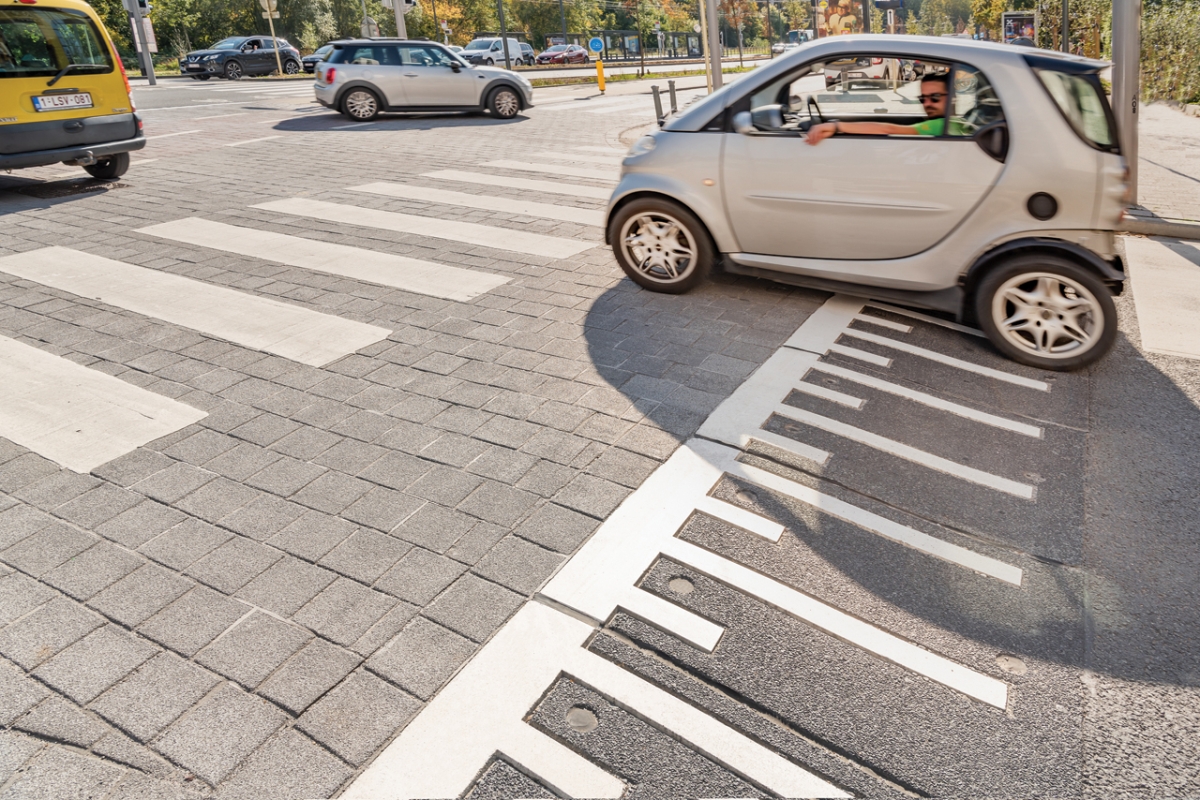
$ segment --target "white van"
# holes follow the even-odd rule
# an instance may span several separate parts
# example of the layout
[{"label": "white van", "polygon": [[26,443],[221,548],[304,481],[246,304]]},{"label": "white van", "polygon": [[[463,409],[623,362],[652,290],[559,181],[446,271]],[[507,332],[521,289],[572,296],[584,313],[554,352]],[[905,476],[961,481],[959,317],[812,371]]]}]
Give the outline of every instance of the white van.
[{"label": "white van", "polygon": [[[476,39],[470,42],[459,55],[472,65],[492,66],[505,64],[503,41],[500,37]],[[508,55],[510,64],[515,65],[522,63],[524,59],[520,43],[517,39],[508,38]]]}]

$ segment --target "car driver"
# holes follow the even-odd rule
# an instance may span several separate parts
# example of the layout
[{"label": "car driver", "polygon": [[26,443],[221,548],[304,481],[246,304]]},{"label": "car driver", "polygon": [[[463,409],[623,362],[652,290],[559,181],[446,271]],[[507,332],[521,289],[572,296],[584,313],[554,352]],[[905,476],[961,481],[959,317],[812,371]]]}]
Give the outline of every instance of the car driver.
[{"label": "car driver", "polygon": [[[907,125],[871,121],[857,122],[846,122],[836,121],[817,124],[809,129],[806,140],[808,144],[815,145],[836,134],[866,135],[941,136],[945,131],[946,114],[949,91],[949,78],[946,73],[923,76],[921,83],[921,94],[917,97],[922,104],[928,119],[917,124]],[[955,136],[968,135],[966,130],[957,120],[950,120],[950,134]]]}]

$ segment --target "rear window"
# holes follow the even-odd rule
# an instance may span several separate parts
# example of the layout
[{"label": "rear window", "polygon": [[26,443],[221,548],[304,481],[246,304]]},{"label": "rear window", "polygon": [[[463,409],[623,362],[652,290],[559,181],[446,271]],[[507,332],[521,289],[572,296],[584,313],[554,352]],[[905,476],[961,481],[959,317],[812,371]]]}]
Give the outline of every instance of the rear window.
[{"label": "rear window", "polygon": [[1040,68],[1037,72],[1039,78],[1065,118],[1077,134],[1089,144],[1097,149],[1114,152],[1119,150],[1110,108],[1098,80],[1094,75],[1073,74]]},{"label": "rear window", "polygon": [[347,45],[336,47],[326,60],[330,63],[341,64],[368,65],[368,66],[383,65],[399,66],[400,62],[394,46],[366,45]]},{"label": "rear window", "polygon": [[66,9],[34,8],[10,8],[0,8],[0,78],[53,76],[69,65],[73,65],[72,74],[112,72],[114,65],[103,36],[89,17],[82,12]]}]

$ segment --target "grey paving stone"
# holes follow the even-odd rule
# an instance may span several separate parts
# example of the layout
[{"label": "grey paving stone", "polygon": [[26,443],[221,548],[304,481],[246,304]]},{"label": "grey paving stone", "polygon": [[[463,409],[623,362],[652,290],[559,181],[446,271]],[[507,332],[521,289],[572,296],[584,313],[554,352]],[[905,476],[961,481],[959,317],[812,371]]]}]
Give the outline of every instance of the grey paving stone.
[{"label": "grey paving stone", "polygon": [[231,534],[199,519],[189,518],[140,547],[138,551],[149,558],[175,570],[182,570],[233,537]]},{"label": "grey paving stone", "polygon": [[217,677],[170,653],[162,653],[144,664],[128,678],[107,691],[92,703],[91,709],[141,742],[147,742],[181,714],[199,701],[220,681]]},{"label": "grey paving stone", "polygon": [[128,551],[101,540],[90,548],[64,562],[43,577],[44,581],[74,598],[82,601],[90,598],[108,586],[124,577],[145,563],[143,559]]},{"label": "grey paving stone", "polygon": [[275,702],[295,714],[300,714],[326,692],[338,683],[360,663],[361,657],[320,639],[314,639],[279,668],[259,689],[259,694]]},{"label": "grey paving stone", "polygon": [[573,431],[594,413],[589,409],[570,404],[553,401],[548,401],[542,405],[527,418],[529,422],[537,425],[548,426],[562,431],[569,432]]},{"label": "grey paving stone", "polygon": [[337,574],[289,556],[285,556],[237,592],[237,597],[283,617],[290,617],[337,578]]},{"label": "grey paving stone", "polygon": [[546,498],[551,497],[574,478],[578,474],[578,470],[571,467],[545,460],[538,460],[534,467],[527,472],[516,484],[517,488],[535,493],[540,496]]},{"label": "grey paving stone", "polygon": [[424,611],[425,616],[476,641],[483,641],[511,615],[523,603],[523,598],[503,587],[469,573],[464,575],[437,597]]},{"label": "grey paving stone", "polygon": [[180,462],[174,462],[169,466],[134,484],[130,488],[134,491],[166,504],[174,503],[217,477],[215,473]]},{"label": "grey paving stone", "polygon": [[262,470],[272,463],[284,457],[254,444],[243,442],[233,449],[213,459],[205,464],[205,468],[236,481],[243,481]]},{"label": "grey paving stone", "polygon": [[347,508],[342,511],[341,516],[352,521],[389,533],[425,504],[425,501],[391,489],[377,486],[373,488]]},{"label": "grey paving stone", "polygon": [[457,468],[463,467],[478,457],[489,448],[489,444],[455,433],[446,433],[420,451],[420,456],[435,462]]},{"label": "grey paving stone", "polygon": [[316,511],[310,511],[269,539],[267,543],[306,560],[317,561],[327,553],[351,535],[357,528],[353,523]]},{"label": "grey paving stone", "polygon": [[420,610],[417,606],[404,602],[400,602],[365,633],[348,648],[362,657],[368,657],[396,635]]},{"label": "grey paving stone", "polygon": [[179,772],[166,778],[161,778],[135,771],[128,771],[109,795],[105,795],[104,800],[203,800],[211,795],[204,784],[195,780],[190,774],[180,778]]},{"label": "grey paving stone", "polygon": [[39,577],[95,544],[99,539],[61,522],[55,522],[43,528],[0,553],[0,558],[12,566],[33,577]]},{"label": "grey paving stone", "polygon": [[665,461],[681,443],[681,440],[666,432],[644,424],[638,424],[619,439],[617,445],[623,448],[658,460]]},{"label": "grey paving stone", "polygon": [[367,661],[367,668],[422,699],[429,699],[475,651],[478,645],[459,634],[422,617],[417,617],[396,637]]},{"label": "grey paving stone", "polygon": [[129,674],[148,659],[159,652],[156,647],[112,625],[99,629],[59,653],[36,669],[34,676],[81,705],[85,705]]},{"label": "grey paving stone", "polygon": [[234,601],[204,586],[197,586],[146,621],[138,628],[138,632],[150,639],[189,658],[213,640],[250,610],[249,606]]},{"label": "grey paving stone", "polygon": [[0,654],[27,670],[31,670],[102,625],[102,618],[65,597],[57,597],[4,628],[0,633]]},{"label": "grey paving stone", "polygon": [[547,428],[542,428],[521,447],[522,451],[552,461],[563,464],[569,464],[583,449],[588,443],[587,439]]},{"label": "grey paving stone", "polygon": [[630,488],[590,475],[583,474],[578,476],[553,497],[554,502],[600,519],[606,518],[631,492]]},{"label": "grey paving stone", "polygon": [[163,453],[174,458],[194,465],[201,466],[236,447],[240,443],[235,439],[222,433],[206,429],[201,429],[192,435],[164,449]]},{"label": "grey paving stone", "polygon": [[[24,671],[4,660],[0,660],[0,726],[7,726],[51,694],[43,685],[26,676]],[[0,746],[0,754],[4,750]]]},{"label": "grey paving stone", "polygon": [[426,474],[435,465],[405,453],[389,452],[358,473],[359,477],[377,484],[397,490],[403,490]]},{"label": "grey paving stone", "polygon": [[0,578],[0,627],[6,625],[56,597],[54,592],[33,579],[18,573],[12,573]]},{"label": "grey paving stone", "polygon": [[342,437],[319,429],[305,426],[301,427],[270,445],[270,449],[301,460],[310,461],[341,441]]},{"label": "grey paving stone", "polygon": [[173,506],[191,515],[213,523],[231,514],[260,496],[260,493],[244,485],[223,477],[218,477],[180,500]]},{"label": "grey paving stone", "polygon": [[474,572],[482,576],[522,594],[531,595],[554,571],[566,559],[563,555],[536,545],[515,536],[509,536],[497,544],[475,567]]},{"label": "grey paving stone", "polygon": [[366,530],[360,530],[337,546],[320,560],[320,565],[366,584],[371,584],[401,558],[413,546],[393,537]]},{"label": "grey paving stone", "polygon": [[165,777],[174,770],[170,765],[154,753],[118,731],[112,730],[96,742],[91,748],[93,753],[111,761],[126,765],[145,773]]},{"label": "grey paving stone", "polygon": [[393,417],[384,415],[371,410],[362,410],[331,426],[330,430],[338,434],[350,437],[365,443],[378,441],[392,429],[398,423]]},{"label": "grey paving stone", "polygon": [[86,713],[76,706],[55,696],[51,696],[35,707],[13,724],[15,729],[45,738],[85,748],[89,746],[111,730],[105,723]]},{"label": "grey paving stone", "polygon": [[503,447],[491,446],[465,467],[469,472],[510,485],[517,483],[538,460],[533,456]]},{"label": "grey paving stone", "polygon": [[372,487],[370,483],[330,470],[321,475],[298,491],[292,498],[294,502],[331,514],[338,514],[369,491]]},{"label": "grey paving stone", "polygon": [[449,558],[418,547],[408,553],[376,583],[376,588],[407,601],[423,606],[428,603],[462,574],[466,570],[463,565]]},{"label": "grey paving stone", "polygon": [[281,457],[245,481],[250,485],[283,497],[289,497],[326,472],[325,468],[287,457]]},{"label": "grey paving stone", "polygon": [[[472,433],[474,437],[483,441],[511,448],[519,448],[532,438],[539,430],[538,426],[524,421],[505,416],[494,416]],[[543,401],[538,399],[536,404],[540,405]]]},{"label": "grey paving stone", "polygon": [[477,523],[474,519],[460,512],[445,508],[435,503],[426,503],[399,527],[392,531],[393,535],[436,552],[444,552]]},{"label": "grey paving stone", "polygon": [[51,746],[17,775],[6,787],[4,796],[6,800],[93,800],[106,797],[126,773],[126,769],[90,756],[80,754],[67,748]]},{"label": "grey paving stone", "polygon": [[268,539],[307,512],[304,507],[270,494],[259,494],[257,498],[220,520],[220,525],[241,534],[260,541]]},{"label": "grey paving stone", "polygon": [[[376,443],[390,449],[410,454],[417,453],[423,448],[440,436],[441,432],[436,429],[419,424],[398,419],[396,426],[378,439]],[[389,411],[390,415],[396,413],[394,409]]]},{"label": "grey paving stone", "polygon": [[96,528],[96,533],[116,543],[132,549],[136,549],[161,533],[187,519],[185,514],[153,500],[146,500],[138,505],[120,514]]},{"label": "grey paving stone", "polygon": [[407,493],[451,507],[456,506],[482,483],[482,479],[446,467],[436,466],[423,477],[408,487]]},{"label": "grey paving stone", "polygon": [[282,731],[262,746],[221,786],[216,798],[223,800],[306,800],[311,798],[331,796],[352,774],[353,770],[335,756],[302,734],[292,729]]},{"label": "grey paving stone", "polygon": [[0,731],[0,786],[16,773],[16,770],[28,761],[40,750],[45,746],[44,742],[29,736],[13,731]]},{"label": "grey paving stone", "polygon": [[210,784],[219,784],[251,753],[287,721],[287,716],[265,700],[246,693],[226,683],[168,728],[154,744],[154,748],[172,761],[188,769]]},{"label": "grey paving stone", "polygon": [[7,549],[55,521],[44,512],[24,504],[19,504],[8,508],[0,514],[0,549]]},{"label": "grey paving stone", "polygon": [[420,709],[420,702],[369,673],[358,670],[306,712],[297,723],[297,727],[355,765],[362,764]]},{"label": "grey paving stone", "polygon": [[14,492],[12,496],[45,510],[54,509],[79,497],[100,484],[99,480],[92,476],[63,470],[45,476]]},{"label": "grey paving stone", "polygon": [[196,655],[196,662],[225,676],[250,689],[254,689],[285,661],[307,643],[312,637],[308,631],[281,621],[257,610]]},{"label": "grey paving stone", "polygon": [[587,468],[588,473],[624,486],[636,489],[660,465],[657,461],[620,448],[610,448]]},{"label": "grey paving stone", "polygon": [[293,616],[295,621],[338,644],[349,647],[396,605],[396,600],[345,578],[339,578]]},{"label": "grey paving stone", "polygon": [[514,531],[517,535],[555,551],[562,553],[572,553],[599,525],[599,521],[569,509],[553,504],[548,504],[540,508]]},{"label": "grey paving stone", "polygon": [[505,526],[511,526],[524,517],[538,500],[537,495],[496,482],[486,481],[475,490],[468,498],[458,505],[458,509],[486,521]]},{"label": "grey paving stone", "polygon": [[230,433],[236,437],[264,447],[276,442],[301,427],[298,423],[274,414],[264,413],[233,429]]},{"label": "grey paving stone", "polygon": [[54,509],[55,515],[69,522],[90,530],[141,502],[143,498],[137,494],[110,484],[100,484],[84,494]]},{"label": "grey paving stone", "polygon": [[88,603],[92,608],[126,626],[135,627],[192,588],[194,583],[152,564],[146,564],[93,597]]},{"label": "grey paving stone", "polygon": [[464,535],[450,548],[446,551],[445,555],[467,565],[472,565],[476,563],[499,541],[508,533],[508,528],[484,522],[480,522]]},{"label": "grey paving stone", "polygon": [[234,537],[191,565],[187,573],[198,580],[226,594],[232,594],[284,556],[280,551],[243,537]]},{"label": "grey paving stone", "polygon": [[311,460],[316,463],[347,474],[357,475],[369,467],[389,452],[385,448],[379,446],[350,439],[343,439]]},{"label": "grey paving stone", "polygon": [[574,431],[576,435],[606,444],[613,444],[632,428],[634,423],[604,414],[594,414]]},{"label": "grey paving stone", "polygon": [[25,453],[0,466],[0,491],[12,493],[48,475],[57,473],[60,469],[58,465],[33,453]]}]

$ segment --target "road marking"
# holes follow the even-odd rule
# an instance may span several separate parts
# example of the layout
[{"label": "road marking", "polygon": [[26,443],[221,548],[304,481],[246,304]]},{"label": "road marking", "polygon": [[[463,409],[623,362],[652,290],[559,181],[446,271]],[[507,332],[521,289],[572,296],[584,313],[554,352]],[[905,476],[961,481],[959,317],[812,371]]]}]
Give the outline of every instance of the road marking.
[{"label": "road marking", "polygon": [[[871,301],[866,305],[883,311],[904,316],[931,324],[982,338],[986,338],[985,334],[980,330],[904,308],[896,307],[882,303]],[[870,318],[873,323],[875,318]]]},{"label": "road marking", "polygon": [[800,392],[854,409],[861,409],[865,401],[842,392],[801,380],[792,386],[792,390]]},{"label": "road marking", "polygon": [[484,162],[481,166],[515,170],[548,173],[572,177],[585,178],[615,183],[618,176],[616,170],[598,170],[579,167],[540,164],[510,160],[497,160]]},{"label": "road marking", "polygon": [[654,109],[652,104],[652,100],[648,97],[644,97],[635,102],[630,102],[623,104],[597,108],[593,108],[581,109],[589,114],[603,114],[624,113],[642,109],[648,113],[653,113]]},{"label": "road marking", "polygon": [[377,121],[371,121],[367,122],[363,122],[341,125],[331,127],[330,130],[342,130],[356,128],[364,126],[377,124]]},{"label": "road marking", "polygon": [[171,107],[160,107],[144,109],[139,109],[139,113],[144,115],[149,112],[172,110],[180,110],[184,109],[191,110],[206,106],[227,105],[234,104],[234,101],[220,101],[216,102],[196,102],[191,105]]},{"label": "road marking", "polygon": [[838,354],[886,368],[891,366],[892,360],[876,354],[838,344],[834,344],[827,347],[827,352]]},{"label": "road marking", "polygon": [[1129,268],[1142,345],[1145,350],[1183,358],[1200,359],[1200,323],[1196,313],[1200,303],[1200,252],[1193,243],[1125,237],[1124,241],[1129,259]]},{"label": "road marking", "polygon": [[261,137],[232,143],[228,143],[224,146],[231,147],[235,147],[258,142],[282,138],[282,135],[270,135],[272,136]]},{"label": "road marking", "polygon": [[396,183],[379,182],[349,188],[349,191],[356,191],[410,200],[416,200],[559,220],[594,226],[604,226],[604,215],[603,211],[522,200],[501,199],[487,195],[477,195]]},{"label": "road marking", "polygon": [[144,137],[146,141],[176,136],[193,134],[203,132],[200,130],[190,130],[184,131],[170,133]]},{"label": "road marking", "polygon": [[300,198],[292,198],[253,205],[253,208],[336,222],[461,242],[524,254],[531,254],[551,258],[569,258],[599,245],[594,242],[587,242],[471,223],[411,215]]},{"label": "road marking", "polygon": [[611,189],[576,184],[511,177],[455,170],[441,170],[428,173],[422,173],[421,177],[475,184],[558,194],[590,199],[608,200],[612,193]]},{"label": "road marking", "polygon": [[576,154],[550,151],[544,151],[535,154],[537,157],[542,158],[599,164],[614,167],[619,166],[624,156],[612,156],[608,157]]},{"label": "road marking", "polygon": [[228,118],[248,115],[249,112],[241,112],[237,113],[211,116],[205,117],[195,118],[194,121],[198,121],[216,119]]},{"label": "road marking", "polygon": [[391,331],[270,299],[61,247],[52,247],[0,258],[0,271],[45,285],[258,350],[268,352],[312,366],[322,366],[388,337]]},{"label": "road marking", "polygon": [[976,364],[875,334],[848,328],[844,331],[846,335],[924,358],[1015,385],[1044,392],[1050,392],[1050,385],[1043,381],[1027,378]]},{"label": "road marking", "polygon": [[629,151],[626,149],[619,149],[602,146],[578,146],[571,149],[589,152],[607,153],[617,157],[623,157]]},{"label": "road marking", "polygon": [[911,326],[878,317],[862,314],[855,314],[854,321],[866,323],[894,330],[903,333],[909,333],[913,330]]},{"label": "road marking", "polygon": [[85,473],[154,440],[181,429],[207,416],[203,411],[7,337],[0,337],[0,435],[75,472]]},{"label": "road marking", "polygon": [[136,232],[269,261],[392,287],[407,291],[453,300],[467,301],[508,282],[508,277],[454,267],[438,263],[408,258],[397,255],[210,221],[193,217],[147,227]]}]

